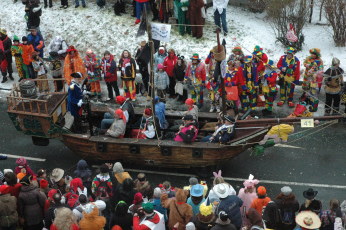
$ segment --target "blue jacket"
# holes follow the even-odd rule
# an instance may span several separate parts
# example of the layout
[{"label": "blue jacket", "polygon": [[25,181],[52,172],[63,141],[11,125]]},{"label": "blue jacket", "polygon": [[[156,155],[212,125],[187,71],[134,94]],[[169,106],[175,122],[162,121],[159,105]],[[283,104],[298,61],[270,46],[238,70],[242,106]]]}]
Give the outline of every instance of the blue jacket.
[{"label": "blue jacket", "polygon": [[216,215],[221,211],[225,211],[228,215],[230,219],[232,224],[234,224],[239,230],[242,225],[242,219],[240,209],[241,205],[242,207],[243,202],[240,198],[235,195],[231,195],[225,198],[221,199],[220,198],[220,202],[217,208],[215,213]]},{"label": "blue jacket", "polygon": [[[39,57],[43,57],[43,49],[45,46],[44,47],[44,42],[43,37],[40,32],[37,32],[37,35],[35,36],[30,33],[27,37],[29,45],[30,44],[32,44],[35,50],[36,51],[40,53]],[[40,49],[37,48],[37,47],[40,43],[41,41],[43,44],[42,48]]]},{"label": "blue jacket", "polygon": [[82,90],[79,85],[72,81],[72,82],[69,88],[68,89],[68,103],[67,108],[69,112],[70,110],[71,115],[75,117],[77,116],[78,117],[79,115],[78,110],[79,112],[79,108],[77,104],[83,97]]},{"label": "blue jacket", "polygon": [[165,222],[167,222],[168,221],[167,210],[166,208],[162,207],[160,198],[154,198],[152,202],[150,203],[153,203],[154,207],[155,208],[153,209],[157,211],[163,215],[164,215]]},{"label": "blue jacket", "polygon": [[165,104],[162,102],[157,102],[155,105],[155,114],[156,116],[159,120],[160,125],[161,129],[165,129],[167,128],[166,125],[167,127],[167,122],[165,118]]}]

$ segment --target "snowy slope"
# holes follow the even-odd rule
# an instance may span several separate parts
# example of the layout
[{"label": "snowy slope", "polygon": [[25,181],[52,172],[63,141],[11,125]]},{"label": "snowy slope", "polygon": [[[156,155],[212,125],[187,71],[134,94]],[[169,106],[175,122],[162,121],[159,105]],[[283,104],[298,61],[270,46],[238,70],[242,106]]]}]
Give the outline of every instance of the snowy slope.
[{"label": "snowy slope", "polygon": [[[56,1],[53,8],[43,9],[43,14],[41,18],[41,30],[48,46],[52,38],[57,35],[61,35],[70,45],[74,45],[83,55],[87,48],[93,49],[98,55],[102,55],[105,50],[109,50],[118,57],[124,49],[128,49],[130,52],[134,53],[140,41],[146,40],[146,36],[136,38],[136,33],[139,25],[134,26],[134,18],[129,14],[121,16],[114,16],[112,5],[108,2],[105,9],[99,10],[97,6],[94,2],[88,2],[87,8],[80,7],[76,9],[72,6],[65,10],[59,8],[61,1]],[[226,39],[228,52],[233,46],[241,44],[246,54],[250,54],[255,45],[261,45],[271,60],[277,61],[283,53],[285,49],[279,43],[275,43],[275,36],[266,17],[266,13],[260,14],[255,14],[241,8],[230,6],[228,8],[227,20],[230,32]],[[346,48],[338,48],[334,46],[331,27],[327,26],[316,25],[317,19],[317,12],[315,12],[313,24],[307,24],[304,31],[305,37],[305,43],[303,51],[296,54],[302,62],[307,55],[310,48],[320,48],[325,65],[330,65],[332,57],[338,57],[342,63],[342,67],[346,68]],[[174,30],[171,36],[171,42],[167,44],[167,48],[173,48],[180,54],[189,57],[194,53],[199,53],[202,58],[206,57],[211,49],[216,43],[216,36],[213,32],[215,29],[213,19],[213,13],[210,7],[207,13],[206,27],[204,29],[204,38],[197,40],[187,35],[181,36],[176,32],[177,28],[173,26]],[[1,28],[6,28],[10,37],[15,34],[21,37],[27,34],[26,30],[26,24],[24,20],[24,6],[20,1],[14,4],[12,0],[0,0],[0,6],[1,10],[0,25]],[[12,83],[10,82],[5,84],[0,84],[0,88],[9,88]],[[129,5],[127,12],[133,12]]]}]

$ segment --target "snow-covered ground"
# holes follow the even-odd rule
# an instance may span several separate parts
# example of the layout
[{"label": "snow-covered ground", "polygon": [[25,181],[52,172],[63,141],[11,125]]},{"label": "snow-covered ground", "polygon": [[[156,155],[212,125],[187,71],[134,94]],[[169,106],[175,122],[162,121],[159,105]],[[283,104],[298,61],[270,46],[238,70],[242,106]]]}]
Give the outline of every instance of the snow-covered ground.
[{"label": "snow-covered ground", "polygon": [[[118,57],[125,48],[134,54],[139,42],[147,39],[146,35],[137,38],[136,34],[139,26],[134,24],[135,19],[129,15],[133,11],[129,5],[127,9],[128,14],[120,16],[114,16],[112,4],[108,1],[105,9],[100,10],[94,0],[92,2],[87,0],[87,8],[78,7],[76,10],[73,3],[67,10],[60,9],[60,1],[55,1],[53,8],[43,9],[40,27],[47,45],[54,36],[60,35],[71,45],[73,45],[84,55],[87,48],[93,49],[97,55],[102,55],[105,50],[108,50]],[[241,44],[246,55],[250,53],[255,45],[260,45],[272,60],[276,62],[286,49],[280,43],[276,43],[275,36],[265,13],[260,14],[256,14],[239,7],[228,6],[227,13],[227,17],[229,33],[226,39],[228,51],[236,45]],[[329,66],[331,62],[332,57],[338,57],[341,61],[341,66],[346,68],[346,48],[335,47],[332,37],[332,30],[330,26],[316,24],[318,16],[316,10],[315,12],[312,24],[307,23],[303,32],[305,36],[305,44],[302,51],[297,54],[298,57],[302,62],[309,53],[309,49],[314,48],[320,48],[325,66]],[[166,48],[173,48],[180,54],[189,57],[194,53],[199,53],[202,58],[206,57],[212,47],[216,45],[216,39],[212,8],[209,8],[207,14],[206,25],[204,29],[204,35],[202,39],[197,40],[188,35],[180,36],[177,31],[177,27],[173,26],[173,31],[170,42],[166,44]],[[27,34],[26,27],[26,23],[24,19],[24,5],[19,1],[13,4],[13,0],[0,0],[1,15],[0,20],[0,28],[4,28],[8,30],[8,35],[11,37],[16,34],[20,37]],[[4,84],[0,84],[0,88],[11,88],[12,82],[10,81]],[[2,91],[0,95],[4,95],[8,91]]]}]

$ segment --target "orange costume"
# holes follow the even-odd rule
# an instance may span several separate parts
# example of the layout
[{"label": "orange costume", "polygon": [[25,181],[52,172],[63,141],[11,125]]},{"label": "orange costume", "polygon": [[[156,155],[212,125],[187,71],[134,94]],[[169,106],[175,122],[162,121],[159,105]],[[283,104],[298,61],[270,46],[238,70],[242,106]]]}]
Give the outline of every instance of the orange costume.
[{"label": "orange costume", "polygon": [[77,50],[72,46],[70,46],[67,51],[67,56],[65,57],[64,68],[64,77],[68,85],[70,85],[71,81],[72,80],[70,75],[73,73],[78,72],[80,72],[83,76],[84,78],[86,75],[86,69],[83,60],[80,56]]}]

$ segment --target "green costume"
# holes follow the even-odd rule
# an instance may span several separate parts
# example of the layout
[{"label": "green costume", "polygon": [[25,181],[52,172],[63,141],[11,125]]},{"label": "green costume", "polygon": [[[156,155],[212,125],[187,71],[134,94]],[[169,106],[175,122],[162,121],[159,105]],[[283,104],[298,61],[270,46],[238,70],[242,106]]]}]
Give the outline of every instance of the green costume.
[{"label": "green costume", "polygon": [[[19,79],[23,79],[26,67],[26,66],[23,62],[22,53],[23,53],[21,45],[12,45],[11,48],[11,53],[15,58],[15,62],[19,77],[21,78]],[[19,40],[17,36],[14,36],[13,42],[14,41],[18,41],[19,43]],[[26,76],[27,79],[30,76]]]},{"label": "green costume", "polygon": [[[189,19],[187,17],[187,12],[189,5],[189,0],[174,0],[174,5],[175,3],[178,13],[178,24],[184,24],[189,25],[190,23]],[[179,31],[180,35],[184,35],[185,33],[190,34],[191,34],[191,30],[190,26],[180,25],[179,27]]]}]

